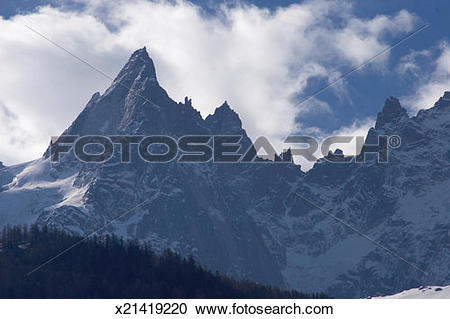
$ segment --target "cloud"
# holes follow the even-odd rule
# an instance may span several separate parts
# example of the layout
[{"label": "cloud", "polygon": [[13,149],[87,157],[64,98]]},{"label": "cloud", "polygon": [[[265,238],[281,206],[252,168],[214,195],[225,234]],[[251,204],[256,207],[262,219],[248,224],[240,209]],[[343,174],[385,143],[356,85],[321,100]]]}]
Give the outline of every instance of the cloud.
[{"label": "cloud", "polygon": [[[34,136],[33,141],[24,141],[26,153],[6,156],[1,148],[0,160],[11,163],[40,156],[51,136],[60,134],[78,114],[93,93],[107,89],[109,81],[30,31],[24,25],[28,25],[112,76],[117,73],[132,51],[146,45],[155,62],[160,83],[174,100],[181,100],[187,95],[193,98],[193,104],[205,117],[226,99],[239,114],[250,136],[267,135],[280,150],[284,137],[302,125],[294,120],[300,112],[323,112],[332,107],[319,100],[301,105],[295,105],[300,97],[305,95],[311,79],[317,78],[326,83],[350,67],[357,65],[386,47],[391,38],[412,30],[418,19],[407,11],[401,11],[393,16],[377,16],[372,19],[360,19],[353,14],[351,5],[344,1],[308,1],[271,11],[251,5],[222,6],[215,15],[207,15],[201,8],[185,1],[85,1],[85,7],[77,11],[73,9],[42,7],[36,12],[0,20],[0,66],[2,73],[0,80],[0,98],[16,115],[22,129]],[[341,96],[345,96],[345,84],[334,88]],[[15,144],[9,144],[8,149],[14,149]],[[379,63],[386,63],[387,55]]]},{"label": "cloud", "polygon": [[413,94],[402,98],[404,105],[408,108],[410,112],[415,114],[419,109],[427,109],[433,106],[436,101],[443,95],[444,91],[450,91],[450,47],[448,42],[444,41],[428,50],[417,51],[413,51],[402,59],[402,63],[398,67],[398,72],[410,72],[415,78],[416,83]]},{"label": "cloud", "polygon": [[396,68],[396,72],[397,72],[402,76],[407,76],[412,75],[417,78],[424,75],[422,71],[421,64],[417,61],[422,58],[428,58],[432,54],[431,50],[413,50],[408,54],[402,57]]},{"label": "cloud", "polygon": [[1,161],[7,163],[17,161],[24,161],[28,160],[30,151],[33,152],[42,152],[42,149],[32,144],[40,138],[36,138],[31,132],[27,130],[27,123],[22,122],[15,114],[2,103],[0,101],[0,134],[2,137],[2,143],[0,145],[0,154],[2,154]]},{"label": "cloud", "polygon": [[361,148],[357,148],[356,141],[356,137],[362,137],[365,139],[370,128],[375,126],[375,119],[371,117],[366,117],[368,118],[358,119],[354,120],[351,125],[345,126],[342,127],[332,133],[333,136],[350,136],[355,137],[351,143],[345,144],[339,144],[333,145],[332,150],[340,149],[347,155],[355,155],[360,154]]},{"label": "cloud", "polygon": [[[357,137],[361,137],[365,139],[369,129],[375,125],[375,119],[371,117],[360,119],[355,119],[350,125],[344,126],[332,132],[327,132],[320,128],[316,127],[304,128],[304,135],[314,137],[318,140],[319,147],[314,155],[317,159],[323,157],[321,150],[322,143],[326,138],[331,137],[343,136],[348,137],[353,137],[350,143],[337,143],[330,146],[331,151],[338,149],[342,150],[345,155],[356,155],[360,153],[361,145],[357,145]],[[315,163],[308,161],[302,157],[298,156],[299,157],[294,157],[294,161],[298,164],[300,164],[303,171],[307,171],[313,167]],[[287,145],[293,147],[299,147],[294,145]]]},{"label": "cloud", "polygon": [[326,102],[313,97],[307,100],[303,103],[302,102],[302,107],[299,109],[298,114],[299,116],[306,115],[312,113],[318,114],[323,113],[332,113],[332,110],[329,104]]},{"label": "cloud", "polygon": [[[377,53],[388,47],[388,44],[380,41],[386,34],[397,35],[411,31],[417,23],[417,19],[406,10],[401,10],[394,16],[378,15],[372,19],[359,19],[355,17],[350,18],[346,27],[337,33],[334,42],[337,50],[346,58],[352,62],[354,66],[360,65],[374,56],[374,52]],[[382,56],[377,61],[381,63],[385,62],[386,56]]]}]

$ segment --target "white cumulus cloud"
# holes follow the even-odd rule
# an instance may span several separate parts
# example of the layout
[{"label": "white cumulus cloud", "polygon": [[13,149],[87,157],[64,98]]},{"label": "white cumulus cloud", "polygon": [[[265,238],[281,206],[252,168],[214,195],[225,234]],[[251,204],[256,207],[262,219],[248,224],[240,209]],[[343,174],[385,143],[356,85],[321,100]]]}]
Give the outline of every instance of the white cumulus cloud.
[{"label": "white cumulus cloud", "polygon": [[[448,42],[444,41],[435,46],[427,50],[413,51],[402,59],[401,63],[398,68],[398,71],[408,75],[408,72],[414,76],[417,83],[413,94],[405,97],[403,99],[405,105],[414,116],[420,109],[427,109],[433,106],[436,101],[442,96],[444,92],[450,90],[450,46]],[[427,58],[432,61],[429,63],[417,63],[418,58]]]},{"label": "white cumulus cloud", "polygon": [[[160,83],[174,100],[181,100],[187,95],[193,99],[193,104],[205,117],[225,100],[239,113],[250,136],[266,135],[280,148],[285,136],[303,127],[294,119],[303,112],[333,112],[328,104],[318,99],[302,105],[296,105],[308,85],[308,80],[315,78],[330,81],[339,74],[373,56],[386,47],[392,38],[413,30],[419,19],[407,11],[401,11],[393,16],[380,15],[369,19],[360,19],[353,14],[351,5],[344,1],[334,0],[308,1],[271,11],[251,5],[222,6],[215,15],[208,15],[200,8],[186,1],[87,1],[79,0],[87,4],[80,12],[59,8],[43,7],[33,13],[19,15],[6,19],[0,18],[0,101],[11,117],[0,111],[0,123],[7,122],[16,129],[2,129],[3,144],[0,148],[0,159],[9,164],[40,156],[52,136],[60,134],[77,115],[94,92],[106,90],[110,81],[27,29],[26,24],[113,77],[135,49],[146,46],[155,62]],[[382,65],[388,59],[386,54],[377,64]],[[338,91],[345,90],[345,85],[340,85]],[[21,136],[20,147],[17,141],[17,136]]]}]

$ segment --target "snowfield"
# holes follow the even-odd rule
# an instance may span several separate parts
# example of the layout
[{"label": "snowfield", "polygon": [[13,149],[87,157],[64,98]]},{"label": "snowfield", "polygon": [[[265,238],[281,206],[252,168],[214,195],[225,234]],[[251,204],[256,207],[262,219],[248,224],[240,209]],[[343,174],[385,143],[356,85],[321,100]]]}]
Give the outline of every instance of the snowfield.
[{"label": "snowfield", "polygon": [[374,299],[450,299],[450,286],[424,286],[422,287],[416,288],[408,290],[405,290],[401,292],[396,294],[379,297],[375,297]]}]

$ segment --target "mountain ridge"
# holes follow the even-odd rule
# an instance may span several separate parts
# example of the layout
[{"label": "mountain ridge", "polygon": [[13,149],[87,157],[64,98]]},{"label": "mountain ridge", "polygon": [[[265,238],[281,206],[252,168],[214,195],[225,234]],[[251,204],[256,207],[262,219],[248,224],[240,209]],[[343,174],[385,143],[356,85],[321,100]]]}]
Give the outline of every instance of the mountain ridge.
[{"label": "mountain ridge", "polygon": [[[448,131],[450,119],[437,113],[450,104],[450,93],[446,92],[432,109],[420,111],[417,116],[409,117],[396,98],[388,98],[374,128],[369,131],[366,144],[379,135],[401,135],[402,145],[397,149],[389,149],[389,164],[379,164],[372,160],[361,163],[331,163],[320,159],[305,175],[295,163],[260,164],[170,163],[146,163],[134,157],[130,163],[121,163],[117,157],[100,165],[81,163],[70,153],[64,155],[60,163],[50,163],[48,152],[39,160],[1,169],[0,177],[0,224],[37,224],[51,226],[75,234],[87,235],[99,229],[105,234],[112,234],[151,243],[158,252],[169,248],[185,256],[190,255],[209,268],[237,278],[243,278],[281,287],[310,291],[324,291],[334,297],[359,297],[388,294],[423,285],[445,285],[450,281],[445,265],[450,264],[450,222],[444,193],[450,183],[449,154],[447,144],[450,140]],[[85,108],[63,135],[85,135],[94,134],[169,135],[177,138],[182,135],[243,134],[242,147],[251,145],[238,114],[225,102],[204,120],[187,97],[183,103],[173,101],[157,81],[154,65],[144,48],[134,53],[105,94],[95,93]],[[426,276],[410,265],[381,249],[328,215],[336,216],[426,272]],[[433,158],[423,153],[420,149],[432,149]],[[444,250],[427,248],[437,244]]]}]

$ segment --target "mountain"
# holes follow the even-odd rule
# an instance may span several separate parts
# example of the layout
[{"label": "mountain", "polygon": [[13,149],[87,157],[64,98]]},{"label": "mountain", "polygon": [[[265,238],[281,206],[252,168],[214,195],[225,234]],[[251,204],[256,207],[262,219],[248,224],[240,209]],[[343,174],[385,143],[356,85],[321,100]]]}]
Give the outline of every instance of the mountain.
[{"label": "mountain", "polygon": [[[227,275],[281,287],[313,292],[324,291],[335,297],[361,297],[387,294],[422,285],[444,285],[450,282],[449,264],[450,230],[448,190],[450,182],[450,132],[450,93],[446,92],[433,108],[420,111],[415,117],[409,117],[396,98],[390,97],[379,114],[375,126],[368,133],[366,144],[372,144],[380,135],[396,135],[401,137],[401,147],[389,149],[389,163],[377,163],[371,155],[365,163],[334,163],[321,159],[305,174],[293,163],[182,163],[148,163],[133,155],[128,163],[121,163],[119,155],[102,164],[82,163],[70,152],[62,157],[60,163],[51,163],[49,149],[39,160],[0,169],[0,225],[31,224],[48,225],[74,234],[85,235],[97,230],[99,234],[112,234],[149,243],[159,253],[168,248],[184,256],[192,255],[201,264]],[[238,115],[226,102],[204,120],[187,97],[182,104],[172,100],[158,82],[154,65],[145,48],[136,51],[104,94],[95,93],[85,108],[63,135],[168,135],[177,138],[183,135],[209,135],[222,134],[243,136],[240,142],[244,149],[252,144]],[[371,239],[362,237],[355,229]],[[331,156],[342,156],[338,151]],[[339,218],[345,225],[331,216]]]}]

